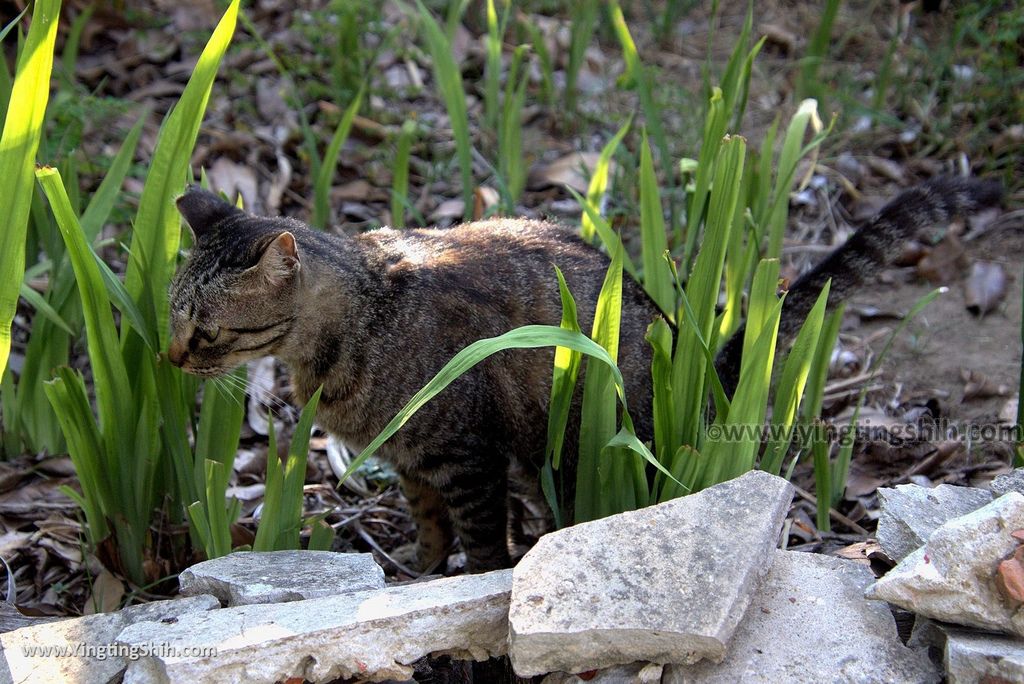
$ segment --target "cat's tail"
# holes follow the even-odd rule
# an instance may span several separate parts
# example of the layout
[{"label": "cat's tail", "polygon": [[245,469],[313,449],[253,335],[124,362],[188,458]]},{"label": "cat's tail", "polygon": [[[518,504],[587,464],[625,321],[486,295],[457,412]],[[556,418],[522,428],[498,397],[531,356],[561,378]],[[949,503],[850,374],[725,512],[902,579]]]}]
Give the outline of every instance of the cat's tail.
[{"label": "cat's tail", "polygon": [[[1000,204],[1003,190],[998,182],[964,177],[940,176],[903,191],[889,202],[845,243],[796,281],[789,289],[783,309],[779,327],[779,342],[786,345],[795,336],[826,282],[830,281],[829,308],[845,300],[858,286],[876,276],[899,255],[901,246],[925,227],[946,225],[957,217],[963,217]],[[723,347],[716,360],[716,367],[727,391],[735,389],[739,370],[743,331],[739,330]]]}]

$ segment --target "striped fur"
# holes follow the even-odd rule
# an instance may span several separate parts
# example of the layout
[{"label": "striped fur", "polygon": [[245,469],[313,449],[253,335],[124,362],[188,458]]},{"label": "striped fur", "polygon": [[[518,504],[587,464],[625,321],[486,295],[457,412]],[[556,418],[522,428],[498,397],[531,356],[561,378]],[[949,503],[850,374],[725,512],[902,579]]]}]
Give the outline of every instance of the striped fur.
[{"label": "striped fur", "polygon": [[[473,341],[528,324],[558,324],[562,313],[552,264],[559,264],[577,300],[581,328],[591,329],[597,295],[608,266],[607,258],[562,226],[538,221],[503,219],[472,223],[445,230],[377,230],[353,238],[314,231],[293,220],[252,217],[205,191],[190,189],[178,203],[196,238],[195,247],[171,287],[171,361],[198,375],[218,375],[251,358],[272,353],[289,367],[297,400],[304,401],[323,384],[318,423],[354,448],[365,446],[450,357]],[[544,349],[499,353],[470,371],[417,413],[380,451],[397,469],[419,529],[419,555],[424,566],[442,558],[457,534],[465,548],[470,572],[509,566],[506,525],[510,489],[539,498],[538,473],[544,452],[553,351]],[[876,274],[906,237],[918,228],[998,201],[997,188],[976,181],[940,179],[904,192],[846,244],[798,282],[790,292],[781,327],[783,336],[792,336],[826,279],[832,277],[833,302],[845,297],[859,282]],[[638,285],[626,277],[619,358],[639,436],[651,440],[650,350],[643,335],[660,312]],[[567,432],[563,478],[571,497],[579,412],[578,391]],[[738,345],[729,343],[718,360],[725,383],[734,385]]]}]

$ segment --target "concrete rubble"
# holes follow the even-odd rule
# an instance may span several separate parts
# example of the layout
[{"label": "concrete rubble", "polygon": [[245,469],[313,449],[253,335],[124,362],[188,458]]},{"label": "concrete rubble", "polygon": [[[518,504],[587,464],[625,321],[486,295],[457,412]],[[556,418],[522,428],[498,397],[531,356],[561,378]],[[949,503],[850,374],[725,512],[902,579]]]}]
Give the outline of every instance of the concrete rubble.
[{"label": "concrete rubble", "polygon": [[[127,666],[129,651],[115,644],[116,637],[123,629],[137,622],[167,625],[191,613],[199,613],[221,608],[215,597],[206,595],[173,600],[159,601],[128,607],[120,611],[67,619],[20,628],[0,635],[0,644],[4,657],[0,663],[0,684],[29,682],[109,682]],[[53,648],[49,653],[29,650]]]},{"label": "concrete rubble", "polygon": [[882,512],[878,521],[877,540],[885,553],[897,563],[924,544],[935,530],[947,521],[972,512],[992,501],[992,492],[983,489],[942,485],[932,488],[910,484],[877,490]]},{"label": "concrete rubble", "polygon": [[996,477],[990,484],[990,489],[995,497],[1000,497],[1012,491],[1017,493],[1024,494],[1024,468],[1017,468],[1008,473]]},{"label": "concrete rubble", "polygon": [[[107,681],[121,677],[126,684],[202,681],[259,683],[302,679],[320,683],[353,676],[366,681],[409,681],[416,663],[426,656],[451,656],[457,662],[439,664],[470,676],[468,661],[507,655],[519,676],[545,675],[543,684],[682,684],[692,682],[935,682],[945,676],[950,683],[1024,681],[1024,613],[1001,596],[995,582],[996,568],[1022,544],[1010,534],[1024,528],[1024,496],[1014,491],[992,502],[986,489],[908,486],[881,493],[884,507],[878,535],[897,556],[918,540],[923,544],[875,584],[869,567],[835,557],[776,550],[778,538],[794,490],[783,480],[759,471],[685,498],[561,530],[543,537],[513,570],[384,586],[382,571],[369,555],[306,552],[238,553],[192,567],[181,576],[182,592],[205,592],[194,597],[129,608],[119,612],[29,626],[0,635],[5,657],[0,682],[47,681]],[[84,643],[105,649],[104,657],[87,653],[66,658],[28,657],[22,646],[47,645],[74,647]],[[864,593],[918,613],[918,625],[908,647],[900,642],[889,606]],[[959,625],[1004,631],[1015,637],[978,632]],[[927,620],[923,615],[960,624],[952,626]]]},{"label": "concrete rubble", "polygon": [[940,677],[924,650],[913,650],[900,643],[892,614],[885,605],[864,600],[864,590],[874,580],[870,569],[852,561],[816,554],[776,551],[771,570],[729,646],[728,654],[721,663],[702,662],[691,666],[673,665],[667,667],[663,684],[730,684],[734,682],[773,684],[779,682],[822,682],[831,681],[870,684],[881,682],[936,682]]},{"label": "concrete rubble", "polygon": [[372,554],[362,553],[336,553],[324,551],[288,550],[259,553],[251,552],[238,552],[196,564],[179,575],[180,591],[184,595],[210,594],[217,597],[223,605],[230,606],[265,603],[278,603],[329,596],[348,592],[383,588],[385,584],[383,569],[374,561]]},{"label": "concrete rubble", "polygon": [[925,545],[912,553],[887,574],[870,587],[867,597],[884,600],[924,616],[941,621],[1024,636],[1024,611],[1012,606],[1002,598],[996,584],[997,565],[1014,552],[1019,543],[1011,537],[1011,532],[1024,528],[1024,496],[1015,492],[1003,496],[977,511],[945,523],[932,534]]},{"label": "concrete rubble", "polygon": [[930,647],[934,657],[940,660],[946,671],[947,681],[951,684],[975,684],[981,682],[992,684],[1024,681],[1024,640],[1009,636],[974,630],[918,617],[909,642],[909,646]]},{"label": "concrete rubble", "polygon": [[[413,671],[409,664],[429,654],[448,654],[461,659],[483,660],[507,652],[509,594],[512,580],[510,570],[478,574],[278,604],[244,605],[181,618],[172,625],[155,622],[137,623],[120,633],[117,641],[128,644],[166,643],[169,651],[131,662],[124,680],[126,684],[213,681],[219,684],[273,682],[299,678],[319,683],[354,676],[371,680],[408,679]],[[200,655],[183,655],[175,650],[187,648]]]},{"label": "concrete rubble", "polygon": [[758,585],[768,570],[794,490],[786,480],[755,470],[739,478],[686,497],[612,517],[581,524],[546,535],[527,553],[514,570],[510,614],[509,654],[515,671],[521,678],[555,671],[578,672],[638,661],[693,663],[706,657],[719,662]]}]

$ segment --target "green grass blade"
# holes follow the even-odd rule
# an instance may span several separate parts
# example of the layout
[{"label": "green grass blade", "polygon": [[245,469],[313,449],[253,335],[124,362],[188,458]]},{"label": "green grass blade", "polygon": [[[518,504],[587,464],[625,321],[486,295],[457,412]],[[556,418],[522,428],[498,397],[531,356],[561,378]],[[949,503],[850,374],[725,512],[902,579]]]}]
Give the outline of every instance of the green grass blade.
[{"label": "green grass blade", "polygon": [[817,101],[805,99],[791,121],[785,136],[777,167],[777,182],[773,192],[770,213],[758,222],[768,230],[769,242],[766,253],[766,258],[778,258],[781,253],[781,248],[788,216],[789,195],[797,165],[800,159],[806,152],[803,146],[803,139],[809,124],[816,134],[821,131],[822,125],[817,110]]},{"label": "green grass blade", "polygon": [[813,363],[824,320],[830,284],[829,280],[823,289],[800,329],[787,357],[775,393],[772,415],[772,437],[765,450],[760,466],[763,471],[778,475],[781,470],[782,463],[792,441],[792,428],[797,418],[801,401]]},{"label": "green grass blade", "polygon": [[312,225],[317,228],[324,229],[327,225],[330,214],[330,188],[336,169],[341,149],[350,132],[354,119],[360,108],[365,88],[361,88],[352,102],[344,113],[336,129],[326,150],[315,180],[314,189],[314,210]]},{"label": "green grass blade", "polygon": [[414,120],[406,120],[402,125],[397,144],[393,173],[392,195],[391,202],[391,223],[394,228],[405,228],[405,207],[408,202],[409,164],[412,145],[418,129]]},{"label": "green grass blade", "polygon": [[461,71],[453,56],[450,42],[431,13],[420,0],[416,0],[428,48],[431,55],[434,74],[448,113],[456,145],[456,150],[462,186],[462,198],[464,202],[464,217],[467,221],[472,217],[474,182],[472,171],[472,149],[462,76]]},{"label": "green grass blade", "polygon": [[20,296],[26,300],[39,314],[50,321],[59,328],[68,334],[74,336],[75,333],[68,324],[41,294],[24,282],[20,286]]},{"label": "green grass blade", "polygon": [[105,223],[117,200],[125,177],[130,169],[142,130],[148,116],[148,108],[138,119],[123,141],[108,170],[81,217],[81,225],[88,241],[94,241]]},{"label": "green grass blade", "polygon": [[[602,201],[609,185],[610,163],[615,152],[631,126],[631,117],[623,125],[602,149],[590,180],[586,196],[586,205],[591,211],[584,211],[581,220],[581,235],[588,243],[592,243],[596,229],[592,214],[600,214]],[[606,248],[612,253],[612,247],[605,241]]]},{"label": "green grass blade", "polygon": [[59,174],[54,168],[43,168],[36,173],[47,197],[65,243],[78,283],[86,327],[87,343],[94,380],[102,434],[112,454],[129,459],[135,424],[126,424],[136,412],[126,368],[120,354],[117,333],[106,288],[95,255],[86,241],[69,201]]},{"label": "green grass blade", "polygon": [[640,275],[636,267],[625,252],[620,238],[612,229],[605,219],[599,214],[597,208],[593,206],[577,192],[569,186],[564,186],[567,191],[575,198],[585,214],[589,219],[609,255],[621,250],[624,254],[623,261],[624,268],[634,279],[639,281]]},{"label": "green grass blade", "polygon": [[565,100],[567,111],[571,114],[576,113],[576,85],[580,70],[583,64],[586,50],[592,40],[597,23],[601,3],[597,0],[581,0],[572,4],[571,19],[570,49],[565,79]]},{"label": "green grass blade", "polygon": [[625,403],[625,398],[622,377],[613,360],[604,348],[580,333],[546,325],[529,325],[514,329],[497,337],[479,340],[469,345],[457,354],[419,391],[408,402],[385,427],[379,435],[370,442],[348,468],[342,479],[351,474],[388,439],[398,431],[419,409],[463,374],[482,361],[497,352],[512,349],[530,349],[552,346],[559,346],[579,351],[611,367],[620,402]]},{"label": "green grass blade", "polygon": [[281,509],[282,520],[279,525],[278,549],[299,549],[300,534],[302,522],[303,492],[308,455],[308,447],[316,411],[323,387],[316,390],[302,411],[290,444],[288,460],[285,465]]},{"label": "green grass blade", "polygon": [[[556,470],[560,467],[565,428],[567,424],[573,393],[575,388],[582,357],[580,352],[564,347],[556,347],[554,362],[553,379],[549,407],[547,441],[547,459]],[[561,328],[569,331],[580,332],[575,301],[570,292],[560,269],[555,265],[556,274],[558,279],[562,306]]]},{"label": "green grass blade", "polygon": [[644,288],[661,310],[671,317],[676,307],[672,275],[664,256],[668,249],[668,245],[660,194],[650,149],[645,128],[642,138],[640,169],[640,218],[642,245],[643,282]]},{"label": "green grass blade", "polygon": [[[589,363],[584,379],[583,395],[580,422],[575,505],[575,522],[581,522],[602,517],[608,509],[618,508],[619,504],[608,500],[624,490],[631,489],[622,482],[613,487],[607,483],[610,473],[608,459],[616,459],[620,453],[603,453],[605,447],[618,431],[618,423],[615,390],[611,373],[608,367]],[[594,317],[591,338],[605,349],[612,360],[617,361],[621,322],[622,290],[622,250],[614,252],[599,295]]]},{"label": "green grass blade", "polygon": [[0,374],[6,369],[11,343],[10,325],[16,309],[25,263],[25,239],[35,183],[34,170],[50,89],[50,79],[60,6],[60,0],[38,0],[35,5],[32,23],[19,59],[0,143],[0,178],[4,179],[6,201],[0,204]]},{"label": "green grass blade", "polygon": [[835,347],[845,310],[845,301],[831,313],[825,319],[813,360],[806,389],[806,399],[801,408],[801,418],[804,423],[809,424],[813,419],[821,414],[825,386],[827,382],[831,362],[832,352]]},{"label": "green grass blade", "polygon": [[267,453],[265,491],[262,513],[253,544],[253,551],[271,551],[276,550],[275,544],[281,533],[283,522],[281,510],[284,480],[283,465],[278,454],[275,430],[272,419],[268,423],[268,439],[269,443]]},{"label": "green grass blade", "polygon": [[[235,29],[240,0],[232,0],[202,53],[180,99],[165,119],[159,134],[139,204],[130,250],[138,259],[129,262],[125,280],[126,289],[138,304],[145,294],[151,305],[141,305],[151,328],[162,345],[167,341],[168,300],[166,294],[180,242],[180,219],[174,205],[174,198],[182,192],[188,172],[191,156],[216,74]],[[139,264],[145,264],[146,271],[140,270]]]},{"label": "green grass blade", "polygon": [[109,480],[105,475],[107,471],[103,450],[102,438],[97,429],[89,404],[82,374],[65,367],[58,369],[56,378],[45,384],[45,391],[66,437],[68,448],[83,495],[81,499],[87,522],[86,530],[91,543],[95,544],[109,534],[105,505],[113,499]]},{"label": "green grass blade", "polygon": [[700,350],[702,340],[711,340],[716,318],[715,306],[720,289],[725,253],[737,208],[745,157],[745,141],[738,137],[731,137],[722,143],[720,152],[714,166],[714,193],[711,198],[704,240],[695,262],[692,274],[686,285],[686,297],[693,306],[699,337],[681,327],[673,360],[673,386],[675,407],[680,413],[683,432],[677,443],[695,446],[703,413],[707,364]]}]

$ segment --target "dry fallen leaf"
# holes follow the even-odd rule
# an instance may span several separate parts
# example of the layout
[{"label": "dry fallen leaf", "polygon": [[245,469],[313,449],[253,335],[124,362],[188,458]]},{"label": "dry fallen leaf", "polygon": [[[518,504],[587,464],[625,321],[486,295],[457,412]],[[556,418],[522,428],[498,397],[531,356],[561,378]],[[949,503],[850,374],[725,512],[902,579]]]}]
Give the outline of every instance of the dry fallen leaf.
[{"label": "dry fallen leaf", "polygon": [[1006,402],[1000,410],[998,418],[1001,424],[1013,424],[1017,423],[1019,403],[1019,395],[1006,401]]},{"label": "dry fallen leaf", "polygon": [[431,222],[438,223],[455,219],[460,219],[463,215],[465,204],[461,199],[450,199],[442,202],[428,217]]},{"label": "dry fallen leaf", "polygon": [[919,261],[917,265],[918,275],[936,284],[943,284],[958,280],[968,264],[964,248],[957,237],[951,233],[947,233],[944,239]]},{"label": "dry fallen leaf", "polygon": [[[528,178],[528,186],[533,189],[539,189],[551,186],[561,187],[566,185],[581,193],[585,193],[588,188],[590,178],[598,162],[600,154],[594,152],[575,152],[558,159],[548,164],[535,166],[530,170]],[[614,160],[609,165],[609,177],[614,176]]]},{"label": "dry fallen leaf", "polygon": [[997,588],[1003,597],[1015,608],[1024,604],[1024,547],[1018,547],[1011,558],[1000,562],[997,572],[996,581]]},{"label": "dry fallen leaf", "polygon": [[1006,295],[1008,283],[1008,278],[1001,264],[997,263],[980,261],[973,264],[968,278],[965,283],[965,304],[968,311],[977,316],[982,316],[996,308]]},{"label": "dry fallen leaf", "polygon": [[489,209],[498,205],[500,197],[497,191],[487,186],[480,186],[474,189],[474,207],[473,216],[474,220],[480,220],[486,215]]},{"label": "dry fallen leaf", "polygon": [[214,190],[223,192],[230,200],[241,194],[244,208],[248,211],[259,214],[264,211],[258,195],[258,183],[255,172],[249,167],[235,162],[225,157],[218,157],[207,171],[211,186]]},{"label": "dry fallen leaf", "polygon": [[969,370],[961,370],[961,376],[965,384],[963,398],[965,401],[978,398],[988,398],[996,396],[1008,396],[1011,390],[1009,386],[1005,384],[1000,384],[977,371]]},{"label": "dry fallen leaf", "polygon": [[862,542],[858,542],[837,550],[832,554],[838,557],[853,561],[866,566],[870,567],[871,564],[870,555],[880,549],[880,547],[877,541],[871,540]]},{"label": "dry fallen leaf", "polygon": [[89,615],[97,613],[105,613],[114,611],[118,609],[125,593],[125,585],[104,568],[97,576],[92,585],[91,594],[85,605],[84,614]]}]

